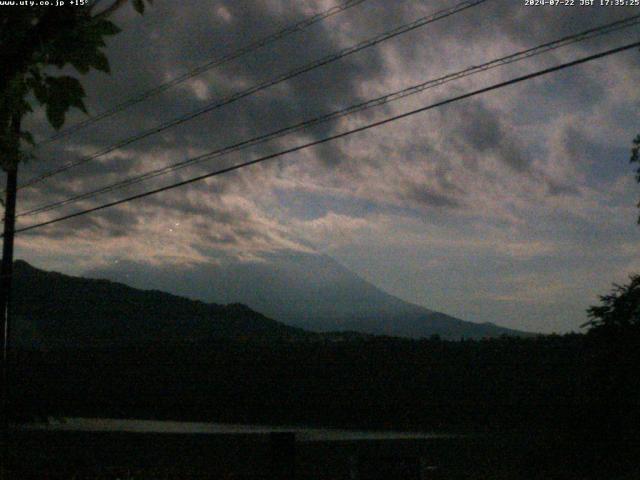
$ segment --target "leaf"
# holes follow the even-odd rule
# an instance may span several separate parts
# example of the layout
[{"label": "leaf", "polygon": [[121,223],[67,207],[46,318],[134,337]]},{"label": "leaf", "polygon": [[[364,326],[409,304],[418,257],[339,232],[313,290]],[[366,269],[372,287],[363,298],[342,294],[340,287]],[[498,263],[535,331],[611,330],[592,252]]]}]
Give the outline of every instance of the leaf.
[{"label": "leaf", "polygon": [[48,90],[46,86],[41,79],[39,80],[33,79],[30,83],[31,88],[37,101],[41,104],[46,104],[48,97]]},{"label": "leaf", "polygon": [[95,55],[93,60],[92,65],[95,69],[101,71],[105,73],[110,73],[110,65],[108,59],[104,53],[98,50]]},{"label": "leaf", "polygon": [[109,73],[109,62],[102,49],[105,45],[105,38],[118,33],[120,29],[108,20],[91,18],[78,18],[75,27],[58,35],[55,41],[47,45],[48,62],[60,67],[70,64],[82,74],[88,73],[91,68]]},{"label": "leaf", "polygon": [[112,22],[108,20],[104,19],[98,19],[94,21],[94,31],[97,35],[104,36],[110,36],[115,35],[121,32],[121,29]]},{"label": "leaf", "polygon": [[32,146],[35,146],[35,142],[33,136],[30,132],[26,131],[22,131],[21,134],[20,133],[22,139],[27,143]]},{"label": "leaf", "polygon": [[143,15],[145,7],[144,2],[143,0],[134,0],[132,1],[134,9],[139,13]]},{"label": "leaf", "polygon": [[65,117],[65,111],[61,108],[59,104],[52,103],[47,105],[46,112],[47,118],[50,124],[57,130],[61,128],[64,123]]},{"label": "leaf", "polygon": [[82,74],[86,74],[89,72],[90,66],[84,61],[80,62],[72,61],[70,63]]},{"label": "leaf", "polygon": [[83,100],[85,96],[84,90],[78,79],[68,76],[62,76],[60,77],[47,77],[46,81],[48,88],[47,96],[45,100],[47,117],[52,126],[56,129],[60,129],[64,123],[66,113],[71,107],[75,107],[86,113],[86,108]]}]

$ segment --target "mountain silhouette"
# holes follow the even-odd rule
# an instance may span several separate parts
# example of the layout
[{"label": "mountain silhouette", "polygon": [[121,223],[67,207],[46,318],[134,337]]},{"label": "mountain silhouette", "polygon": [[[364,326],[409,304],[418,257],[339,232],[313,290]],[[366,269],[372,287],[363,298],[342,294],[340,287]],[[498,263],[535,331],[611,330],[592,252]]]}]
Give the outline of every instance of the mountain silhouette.
[{"label": "mountain silhouette", "polygon": [[153,287],[176,294],[224,304],[241,302],[271,318],[292,326],[319,332],[352,331],[370,334],[419,338],[437,335],[444,339],[457,340],[461,338],[476,339],[503,335],[526,336],[531,334],[498,326],[492,323],[476,323],[462,320],[449,315],[407,302],[385,292],[363,279],[328,256],[287,251],[265,255],[257,261],[229,261],[190,267],[186,269],[154,267],[139,264],[120,262],[111,269],[104,268],[88,272],[89,276],[110,278],[139,287]]},{"label": "mountain silhouette", "polygon": [[26,262],[18,260],[14,265],[12,308],[14,319],[12,335],[17,345],[41,347],[106,347],[138,345],[199,343],[217,339],[256,340],[264,341],[297,339],[313,335],[298,328],[288,326],[270,319],[244,305],[237,303],[227,305],[209,304],[153,290],[140,290],[115,282],[70,276],[34,268]]}]

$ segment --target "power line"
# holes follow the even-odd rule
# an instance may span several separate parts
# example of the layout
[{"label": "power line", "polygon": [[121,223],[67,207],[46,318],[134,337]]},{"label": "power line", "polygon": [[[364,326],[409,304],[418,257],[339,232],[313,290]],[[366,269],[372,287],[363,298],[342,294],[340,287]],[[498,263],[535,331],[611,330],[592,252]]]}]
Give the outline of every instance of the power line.
[{"label": "power line", "polygon": [[39,183],[46,179],[109,153],[120,148],[177,125],[183,123],[203,114],[234,102],[260,91],[292,78],[350,55],[395,37],[452,15],[485,2],[486,0],[467,0],[451,8],[439,11],[434,14],[420,18],[407,24],[402,25],[375,37],[327,56],[269,80],[211,103],[199,109],[124,140],[108,147],[89,156],[74,162],[70,162],[60,167],[33,178],[18,187],[20,189]]},{"label": "power line", "polygon": [[359,112],[410,96],[452,81],[539,55],[568,45],[611,33],[640,24],[640,14],[593,28],[502,57],[443,76],[373,99],[302,122],[246,140],[176,163],[140,174],[91,191],[82,193],[59,201],[37,207],[17,214],[17,217],[28,216],[53,210],[57,208],[132,185],[237,151],[253,146],[332,120]]},{"label": "power line", "polygon": [[316,14],[253,42],[231,53],[209,61],[192,69],[187,72],[150,89],[131,97],[116,105],[102,112],[92,116],[57,133],[38,144],[44,145],[75,133],[94,123],[98,122],[147,99],[157,95],[173,87],[205,72],[237,59],[247,54],[255,51],[290,35],[301,31],[323,20],[363,3],[368,0],[349,0],[341,4],[336,5],[322,12]]},{"label": "power line", "polygon": [[14,230],[17,234],[84,215],[139,199],[176,188],[209,178],[227,173],[289,154],[355,134],[430,110],[454,103],[461,100],[519,83],[581,64],[634,48],[640,47],[639,41],[555,66],[476,90],[378,121],[318,140],[286,149],[279,152],[211,172],[169,185],[138,194],[50,220]]},{"label": "power line", "polygon": [[317,68],[323,66],[400,35],[445,18],[483,3],[488,0],[467,0],[453,7],[439,11],[429,16],[423,17],[410,23],[402,25],[392,30],[342,50],[335,54],[329,55],[267,81],[253,86],[248,89],[231,95],[220,100],[209,104],[199,109],[119,142],[80,160],[74,161],[30,179],[17,188],[20,189],[37,184],[53,176],[83,164],[135,142],[178,125],[211,111],[234,102],[275,85]]}]

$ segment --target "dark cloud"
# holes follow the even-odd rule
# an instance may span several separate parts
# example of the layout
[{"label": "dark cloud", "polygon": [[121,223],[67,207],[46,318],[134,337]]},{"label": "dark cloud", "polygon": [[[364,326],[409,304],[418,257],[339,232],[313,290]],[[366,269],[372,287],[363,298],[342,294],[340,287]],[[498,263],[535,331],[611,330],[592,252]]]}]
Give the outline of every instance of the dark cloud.
[{"label": "dark cloud", "polygon": [[[231,144],[245,138],[277,129],[359,101],[358,85],[364,79],[382,74],[381,56],[374,48],[313,71],[159,134],[127,146],[121,151],[91,162],[34,189],[27,204],[33,206],[87,191],[149,168],[145,166],[157,151],[160,165],[173,163],[199,152]],[[206,2],[191,0],[180,3],[179,9],[171,2],[159,2],[141,18],[124,11],[115,19],[123,28],[123,32],[110,41],[108,53],[112,67],[111,76],[93,73],[83,78],[90,111],[99,112],[167,79],[183,73],[214,58],[218,58],[300,19],[307,13],[297,3],[279,2]],[[75,161],[133,134],[197,109],[208,103],[266,80],[344,47],[333,30],[336,24],[332,19],[250,55],[195,78],[193,82],[200,82],[208,98],[199,98],[192,83],[183,84],[61,141],[42,147],[38,154],[44,161],[29,165],[21,175],[28,178],[60,165]],[[202,215],[211,210],[190,200],[164,195],[147,201],[158,206]],[[320,146],[316,151],[318,159],[326,166],[338,165],[346,156],[338,144]],[[126,191],[134,193],[176,178],[187,178],[212,167],[210,162]],[[241,159],[275,152],[290,141],[250,149]],[[336,127],[326,123],[306,133],[313,139],[328,135]],[[212,186],[192,186],[208,193],[219,193],[220,181]],[[120,197],[122,191],[99,197],[104,202]],[[36,132],[47,132],[41,122],[32,122]],[[342,14],[341,22],[353,17],[352,11]],[[78,114],[70,116],[70,123],[84,118]]]},{"label": "dark cloud", "polygon": [[479,101],[468,101],[464,105],[448,110],[441,114],[452,142],[456,149],[455,153],[461,152],[469,159],[472,166],[480,159],[488,154],[494,156],[503,164],[520,173],[526,172],[530,169],[532,161],[528,154],[525,146],[518,143],[518,139],[506,127],[498,112]]},{"label": "dark cloud", "polygon": [[546,182],[548,194],[552,196],[567,195],[578,195],[579,191],[577,187],[571,184],[563,183],[557,181],[552,178],[547,178]]},{"label": "dark cloud", "polygon": [[460,201],[454,197],[448,196],[435,192],[424,186],[412,184],[412,185],[408,187],[408,194],[411,199],[430,207],[455,208],[459,208],[461,205]]},{"label": "dark cloud", "polygon": [[[21,244],[26,257],[73,259],[90,270],[120,257],[114,271],[122,271],[124,261],[139,262],[143,285],[151,265],[161,264],[170,284],[178,274],[187,279],[193,263],[234,261],[282,249],[300,250],[315,246],[317,230],[323,238],[340,237],[352,258],[372,252],[349,243],[354,232],[371,232],[369,241],[407,252],[406,244],[392,244],[387,228],[399,231],[392,241],[417,237],[414,243],[433,249],[426,239],[445,229],[442,244],[465,238],[464,262],[482,256],[482,244],[495,248],[506,265],[514,264],[509,252],[526,252],[535,263],[561,240],[569,245],[590,228],[597,230],[598,243],[612,237],[604,222],[593,226],[598,204],[613,205],[606,219],[615,219],[624,194],[615,181],[628,166],[629,119],[636,113],[638,103],[624,98],[635,93],[634,75],[640,56],[631,53],[475,98],[442,109],[239,171],[30,232]],[[450,72],[636,13],[624,8],[533,8],[511,0],[493,0],[303,75],[131,145],[20,194],[20,210],[103,186],[119,179],[188,158]],[[109,41],[112,75],[93,73],[83,78],[90,111],[98,112],[213,58],[219,57],[335,2],[280,0],[157,0],[142,18],[127,7],[115,19],[124,31]],[[252,54],[198,77],[73,136],[37,150],[39,161],[23,166],[22,179],[86,156],[122,139],[384,31],[458,3],[442,0],[431,2],[369,0],[363,4]],[[21,219],[21,225],[131,195],[335,133],[344,129],[628,41],[628,31],[489,72],[334,123],[330,123],[225,157],[216,159],[32,219]],[[27,123],[40,139],[52,132],[40,112]],[[388,255],[399,277],[410,270],[399,255]],[[611,131],[624,138],[624,151],[611,149]],[[541,237],[529,242],[522,230],[534,224]],[[207,284],[207,276],[196,276],[184,293]],[[495,272],[485,268],[485,290],[496,284]],[[440,282],[451,285],[449,262],[445,265]],[[553,257],[557,268],[576,266]],[[432,278],[434,271],[426,271],[410,278]],[[452,245],[444,256],[448,262],[457,251]],[[70,116],[70,124],[85,118],[77,112]],[[637,212],[624,212],[633,224]],[[598,190],[603,177],[611,182]]]},{"label": "dark cloud", "polygon": [[53,224],[21,234],[31,237],[42,237],[51,239],[62,240],[66,238],[72,238],[75,240],[90,240],[94,241],[101,238],[120,238],[130,236],[135,234],[136,228],[140,222],[140,218],[136,213],[132,213],[127,211],[114,209],[95,216],[83,216],[70,219],[63,222]]},{"label": "dark cloud", "polygon": [[562,132],[559,146],[562,153],[572,164],[577,166],[586,164],[591,160],[594,149],[594,144],[589,138],[586,131],[579,127],[578,123],[579,119],[574,120],[576,121],[566,125]]},{"label": "dark cloud", "polygon": [[[208,150],[281,127],[363,100],[361,84],[373,78],[385,78],[385,52],[403,60],[408,68],[415,65],[432,77],[444,65],[466,60],[474,46],[481,44],[491,46],[506,36],[519,43],[585,28],[624,15],[623,10],[599,9],[597,15],[585,15],[571,8],[559,15],[548,9],[513,8],[509,2],[497,1],[487,3],[355,55],[323,67],[172,129],[131,145],[110,160],[92,162],[75,171],[73,182],[49,182],[33,194],[29,204],[60,198],[104,184],[137,171],[155,151],[165,164],[189,157],[191,152]],[[95,73],[84,78],[91,111],[98,112],[166,79],[182,73],[301,19],[305,14],[301,4],[282,0],[267,2],[187,0],[178,8],[171,2],[159,2],[141,18],[123,10],[117,19],[124,31],[110,41],[109,50],[113,73],[109,76]],[[206,103],[252,85],[388,29],[450,5],[443,2],[425,7],[408,1],[389,3],[372,0],[362,5],[250,55],[195,78],[208,98],[200,98],[195,83],[186,83],[42,151],[43,162],[31,164],[24,172],[25,177],[79,158],[78,147],[85,155],[137,132],[201,107]],[[448,111],[444,122],[457,145],[456,153],[473,165],[482,154],[491,154],[516,172],[528,172],[532,158],[505,128],[499,114],[479,100]],[[338,141],[315,148],[315,157],[326,167],[335,167],[351,157]],[[191,201],[164,195],[149,203],[200,215],[209,209]],[[271,153],[291,143],[290,139],[252,149],[243,158]],[[328,123],[306,133],[313,139],[332,133],[336,127]],[[209,163],[163,179],[184,178],[210,168]],[[219,193],[221,181],[200,191]],[[107,201],[120,195],[116,193],[100,197]],[[281,170],[290,159],[274,163]],[[440,188],[451,188],[440,179]],[[575,101],[588,104],[582,96]],[[455,38],[456,48],[449,47]]]}]

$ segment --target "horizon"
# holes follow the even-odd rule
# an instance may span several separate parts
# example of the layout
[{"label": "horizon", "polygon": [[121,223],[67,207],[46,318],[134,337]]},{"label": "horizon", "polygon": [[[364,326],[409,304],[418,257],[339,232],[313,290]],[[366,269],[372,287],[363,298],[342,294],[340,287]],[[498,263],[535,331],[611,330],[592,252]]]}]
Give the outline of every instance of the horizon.
[{"label": "horizon", "polygon": [[[242,301],[243,295],[236,292],[235,297],[220,298],[221,292],[214,289],[208,292],[193,293],[189,286],[189,282],[181,282],[182,288],[172,288],[166,284],[172,280],[166,278],[149,285],[143,277],[132,276],[126,273],[122,279],[116,279],[114,274],[107,276],[92,276],[91,274],[78,276],[70,275],[70,277],[90,281],[105,280],[137,290],[151,292],[167,293],[175,297],[217,306],[243,305],[252,311],[287,326],[298,328],[308,332],[325,333],[346,333],[355,332],[374,336],[379,335],[410,339],[421,339],[435,337],[453,341],[472,338],[495,338],[499,335],[537,335],[543,333],[512,330],[491,322],[478,323],[450,317],[452,321],[462,320],[466,324],[471,324],[500,327],[498,332],[484,333],[467,328],[466,333],[457,337],[445,331],[443,326],[438,327],[428,326],[431,321],[429,314],[442,314],[397,298],[367,282],[335,262],[338,269],[328,272],[332,274],[344,275],[340,280],[340,290],[352,288],[356,291],[354,297],[358,297],[357,293],[364,293],[365,301],[369,306],[369,310],[373,310],[383,317],[393,311],[397,311],[397,317],[413,313],[410,307],[418,307],[424,310],[421,322],[436,332],[427,335],[423,333],[409,333],[398,330],[386,332],[376,331],[377,327],[363,323],[359,326],[354,324],[343,327],[338,324],[329,322],[324,327],[316,321],[310,324],[296,317],[309,317],[308,311],[293,309],[293,313],[286,309],[274,310],[261,304],[259,300],[254,304],[255,297],[248,301]],[[342,320],[358,314],[358,308],[351,305],[349,301],[342,305],[337,305],[335,297],[329,292],[319,298],[318,304],[332,303],[331,311],[335,311],[335,317]],[[22,259],[16,259],[13,263],[26,265],[27,269],[33,269],[47,274],[60,272],[45,270]],[[310,308],[319,318],[331,316],[316,306]],[[271,303],[280,303],[283,298],[277,298],[277,294]],[[304,282],[298,288],[304,289],[310,286]],[[316,289],[318,285],[312,284],[310,289]],[[320,281],[321,289],[327,289]],[[226,276],[237,276],[236,272]],[[302,264],[301,269],[309,266]],[[353,296],[347,293],[347,299]],[[388,298],[392,299],[390,306]],[[260,275],[256,283],[261,280]],[[366,285],[363,292],[362,285]],[[212,276],[217,272],[211,272]]]}]

